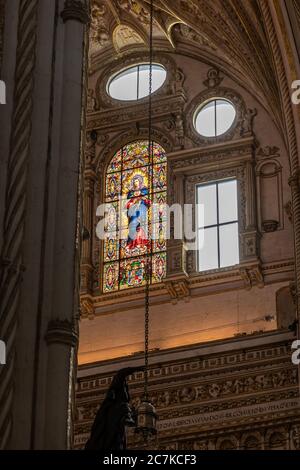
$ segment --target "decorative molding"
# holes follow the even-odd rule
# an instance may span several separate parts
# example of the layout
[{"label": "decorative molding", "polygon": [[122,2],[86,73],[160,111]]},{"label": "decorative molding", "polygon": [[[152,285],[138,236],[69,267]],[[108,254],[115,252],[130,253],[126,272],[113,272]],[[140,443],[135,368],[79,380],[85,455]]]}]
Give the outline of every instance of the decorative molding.
[{"label": "decorative molding", "polygon": [[[129,104],[125,107],[113,107],[108,110],[100,111],[89,115],[87,121],[87,126],[88,130],[107,130],[113,131],[122,128],[127,128],[131,125],[147,125],[148,119],[148,107],[146,103],[142,103],[138,101],[134,104]],[[162,121],[166,121],[182,111],[185,104],[185,98],[180,95],[173,95],[169,96],[163,96],[161,99],[153,98],[153,114],[154,122]]]},{"label": "decorative molding", "polygon": [[248,108],[245,112],[243,118],[240,134],[243,137],[253,136],[253,132],[254,120],[257,115],[257,110],[256,108],[252,109]]},{"label": "decorative molding", "polygon": [[209,89],[215,89],[219,87],[224,79],[224,77],[222,77],[221,78],[219,69],[215,68],[211,68],[207,73],[207,77],[203,82],[204,85]]},{"label": "decorative molding", "polygon": [[81,22],[79,23],[85,24],[89,23],[90,20],[87,8],[85,4],[82,0],[65,0],[64,8],[62,12],[61,11],[61,16],[64,23],[71,20]]},{"label": "decorative molding", "polygon": [[72,322],[68,320],[61,320],[57,319],[55,320],[51,320],[48,325],[47,332],[45,336],[45,339],[48,345],[59,343],[74,347],[77,347],[78,341],[78,334],[76,331]]},{"label": "decorative molding", "polygon": [[23,265],[23,245],[25,226],[27,186],[28,163],[30,156],[30,144],[33,101],[34,72],[36,59],[38,0],[20,0],[19,8],[18,39],[16,58],[14,101],[11,142],[7,173],[6,202],[4,220],[4,237],[1,258],[9,261],[1,271],[0,284],[0,320],[1,338],[7,343],[7,365],[0,368],[0,449],[5,449],[8,445],[12,428],[12,409],[14,385],[15,345],[17,326],[17,315],[22,282],[21,269]]}]

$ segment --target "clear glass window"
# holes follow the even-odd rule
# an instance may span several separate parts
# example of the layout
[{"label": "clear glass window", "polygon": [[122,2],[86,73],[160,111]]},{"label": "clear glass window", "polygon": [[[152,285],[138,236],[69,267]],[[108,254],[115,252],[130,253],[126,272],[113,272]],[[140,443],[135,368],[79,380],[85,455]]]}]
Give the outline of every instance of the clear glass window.
[{"label": "clear glass window", "polygon": [[[128,68],[118,74],[109,80],[107,88],[108,93],[112,98],[123,101],[135,101],[143,98],[149,95],[149,84],[150,64],[140,64]],[[166,79],[167,73],[165,68],[161,65],[157,64],[153,64],[152,69],[152,94],[162,86]]]},{"label": "clear glass window", "polygon": [[237,190],[237,179],[216,182],[197,186],[196,192],[197,196],[197,224],[198,256],[198,267],[199,271],[203,271],[231,266],[235,265],[239,263],[239,238],[238,215]]},{"label": "clear glass window", "polygon": [[234,121],[236,116],[236,112],[235,108],[231,102],[224,99],[219,98],[211,100],[199,109],[195,117],[195,128],[199,134],[205,137],[216,137],[221,135],[225,133],[229,130],[232,125]]}]

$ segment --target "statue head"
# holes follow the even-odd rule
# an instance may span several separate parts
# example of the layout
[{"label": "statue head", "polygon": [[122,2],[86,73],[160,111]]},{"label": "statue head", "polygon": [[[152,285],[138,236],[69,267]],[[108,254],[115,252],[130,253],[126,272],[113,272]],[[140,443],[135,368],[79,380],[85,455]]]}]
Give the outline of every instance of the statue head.
[{"label": "statue head", "polygon": [[129,368],[124,368],[118,371],[116,375],[114,376],[107,394],[107,397],[113,400],[119,400],[128,402],[130,398],[129,395],[127,381],[127,377],[135,372],[144,370],[144,367],[127,367]]}]

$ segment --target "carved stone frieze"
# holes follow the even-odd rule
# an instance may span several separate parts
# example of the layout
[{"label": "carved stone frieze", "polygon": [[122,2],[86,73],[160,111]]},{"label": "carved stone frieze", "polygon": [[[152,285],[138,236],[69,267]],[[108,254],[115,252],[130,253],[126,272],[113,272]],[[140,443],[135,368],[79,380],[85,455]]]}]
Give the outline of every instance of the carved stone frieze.
[{"label": "carved stone frieze", "polygon": [[[138,122],[142,125],[147,125],[148,113],[148,108],[147,104],[137,103],[134,105],[129,105],[123,108],[118,108],[114,107],[109,109],[109,111],[103,111],[90,115],[87,122],[87,130],[100,129],[115,129],[127,127]],[[164,97],[158,100],[153,100],[153,106],[152,113],[155,123],[169,119],[178,113],[181,113],[185,102],[182,96],[176,96]]]},{"label": "carved stone frieze", "polygon": [[[174,362],[170,361],[154,365],[153,358],[149,376],[150,398],[159,413],[158,438],[151,443],[151,448],[160,449],[182,449],[204,450],[225,448],[253,449],[258,448],[273,448],[280,445],[289,445],[292,449],[299,448],[299,439],[300,403],[297,390],[298,376],[297,368],[291,364],[289,355],[290,349],[290,342],[281,342],[265,347],[248,347],[225,353],[186,358]],[[83,446],[98,407],[112,379],[112,375],[100,374],[88,376],[85,369],[85,376],[78,380],[77,399],[76,446],[79,448]],[[138,406],[142,398],[143,380],[143,372],[137,372],[130,378],[129,383],[133,405]],[[143,443],[133,432],[129,432],[128,437],[131,448],[143,448]]]}]

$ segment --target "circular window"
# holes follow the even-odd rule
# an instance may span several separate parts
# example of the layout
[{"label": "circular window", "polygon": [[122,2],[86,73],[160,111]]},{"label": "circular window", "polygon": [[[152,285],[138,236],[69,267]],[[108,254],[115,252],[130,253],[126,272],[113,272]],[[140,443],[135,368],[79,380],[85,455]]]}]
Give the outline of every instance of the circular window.
[{"label": "circular window", "polygon": [[[140,65],[133,66],[126,69],[116,75],[108,81],[107,91],[110,96],[115,99],[125,101],[133,101],[141,99],[149,95],[149,78],[150,64],[138,64]],[[162,86],[166,79],[167,74],[166,69],[161,65],[155,63],[152,67],[152,92],[157,91]]]},{"label": "circular window", "polygon": [[215,98],[204,104],[197,112],[195,116],[195,120],[194,124],[196,129],[199,134],[205,137],[216,137],[221,135],[225,133],[229,130],[232,125],[234,121],[236,116],[236,112],[235,108],[231,102],[227,100],[220,98]]}]

